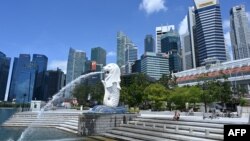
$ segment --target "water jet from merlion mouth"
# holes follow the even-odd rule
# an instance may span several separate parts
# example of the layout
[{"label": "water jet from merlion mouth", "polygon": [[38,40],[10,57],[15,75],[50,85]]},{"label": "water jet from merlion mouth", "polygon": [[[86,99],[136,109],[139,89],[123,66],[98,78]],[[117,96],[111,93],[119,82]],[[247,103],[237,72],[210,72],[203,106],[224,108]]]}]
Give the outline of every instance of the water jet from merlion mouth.
[{"label": "water jet from merlion mouth", "polygon": [[[92,72],[87,74],[79,76],[79,77],[69,83],[61,89],[56,94],[52,96],[52,98],[39,112],[37,116],[37,120],[38,119],[42,116],[44,111],[49,110],[51,109],[53,105],[57,105],[61,102],[63,101],[65,92],[68,92],[68,96],[65,97],[70,97],[70,93],[72,93],[72,91],[78,83],[79,84],[80,84],[82,79],[86,79],[87,78],[90,76],[103,73],[104,72]],[[31,123],[22,133],[18,140],[19,141],[26,141],[25,138],[27,135],[33,132],[34,132],[35,128],[32,128],[36,125],[36,121],[32,123]],[[72,88],[73,86],[73,89]]]}]

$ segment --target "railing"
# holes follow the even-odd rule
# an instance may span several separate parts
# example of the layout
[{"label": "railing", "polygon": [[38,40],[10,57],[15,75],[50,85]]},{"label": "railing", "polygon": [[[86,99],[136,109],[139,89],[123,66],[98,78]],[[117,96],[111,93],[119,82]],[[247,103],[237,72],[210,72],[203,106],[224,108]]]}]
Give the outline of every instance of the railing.
[{"label": "railing", "polygon": [[[160,124],[152,123],[149,124],[145,122],[133,121],[131,123],[131,121],[125,124],[130,125],[128,124],[132,123],[132,125],[137,126],[150,127],[154,129],[157,127],[159,128],[157,129],[161,129],[166,130],[167,128],[167,124],[162,124],[164,125]],[[185,130],[187,129],[191,135],[194,131],[199,131],[199,132],[202,130],[198,130],[191,127],[184,129],[182,129],[182,127],[178,125],[172,125],[171,128],[175,130],[172,131],[178,132],[177,133],[181,131],[182,130],[180,129]],[[204,135],[207,136],[209,136],[211,131],[209,129],[205,129],[204,131]],[[124,122],[121,122],[121,126],[123,123]]]}]

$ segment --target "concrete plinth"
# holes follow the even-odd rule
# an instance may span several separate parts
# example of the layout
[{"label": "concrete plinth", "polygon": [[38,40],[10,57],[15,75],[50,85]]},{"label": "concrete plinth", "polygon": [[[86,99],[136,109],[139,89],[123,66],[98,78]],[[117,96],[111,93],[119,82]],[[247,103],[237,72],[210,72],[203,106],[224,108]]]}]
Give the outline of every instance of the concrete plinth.
[{"label": "concrete plinth", "polygon": [[79,135],[84,136],[95,135],[106,132],[108,130],[112,129],[113,127],[117,127],[121,125],[122,124],[126,124],[127,122],[132,120],[138,116],[138,114],[114,114],[96,113],[84,113],[84,114],[79,116],[78,133]]}]

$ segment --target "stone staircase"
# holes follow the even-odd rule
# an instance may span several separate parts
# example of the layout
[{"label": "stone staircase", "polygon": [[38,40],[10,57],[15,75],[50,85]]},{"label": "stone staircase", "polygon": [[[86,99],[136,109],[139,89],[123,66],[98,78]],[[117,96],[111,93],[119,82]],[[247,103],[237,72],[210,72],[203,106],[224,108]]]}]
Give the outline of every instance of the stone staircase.
[{"label": "stone staircase", "polygon": [[224,124],[226,123],[215,122],[203,120],[198,121],[192,120],[184,120],[174,121],[170,118],[137,117],[133,121],[129,121],[127,124],[122,124],[118,127],[116,127],[102,134],[104,137],[108,137],[112,138],[125,140],[129,141],[133,140],[134,141],[140,141],[144,140],[149,141],[155,140],[156,141],[165,141],[163,140],[174,141],[178,140],[181,141],[188,141],[186,140],[195,141],[212,141],[223,140],[224,136],[223,137]]},{"label": "stone staircase", "polygon": [[2,126],[25,127],[29,126],[36,127],[52,127],[56,128],[69,132],[76,134],[78,133],[78,117],[80,113],[75,112],[69,113],[62,112],[54,113],[45,112],[39,116],[38,117],[38,113],[34,112],[20,112],[15,114],[5,122],[4,122]]}]

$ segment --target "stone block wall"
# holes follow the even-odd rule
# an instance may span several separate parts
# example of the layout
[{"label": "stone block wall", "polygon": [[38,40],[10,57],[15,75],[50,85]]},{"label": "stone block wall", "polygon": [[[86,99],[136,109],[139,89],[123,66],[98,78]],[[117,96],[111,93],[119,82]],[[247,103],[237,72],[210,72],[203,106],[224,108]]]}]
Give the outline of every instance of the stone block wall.
[{"label": "stone block wall", "polygon": [[84,114],[79,116],[78,133],[79,135],[84,136],[95,135],[106,132],[106,131],[118,126],[123,123],[126,124],[127,122],[132,120],[138,116],[138,114],[114,114],[96,113],[84,113]]}]

